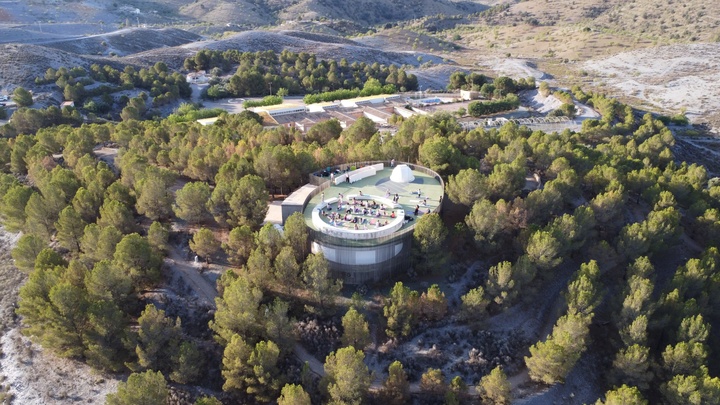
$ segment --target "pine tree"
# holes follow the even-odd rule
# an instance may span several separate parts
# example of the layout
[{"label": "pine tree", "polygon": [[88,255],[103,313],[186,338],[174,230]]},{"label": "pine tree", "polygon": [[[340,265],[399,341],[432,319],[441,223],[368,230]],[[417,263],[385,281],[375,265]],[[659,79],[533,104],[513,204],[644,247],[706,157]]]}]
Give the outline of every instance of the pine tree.
[{"label": "pine tree", "polygon": [[433,368],[429,368],[426,372],[422,374],[420,382],[420,388],[421,392],[427,395],[438,398],[442,398],[445,394],[448,388],[445,377],[441,370]]},{"label": "pine tree", "polygon": [[245,263],[253,250],[255,249],[255,244],[254,235],[251,228],[247,225],[243,225],[232,229],[228,236],[228,241],[222,246],[228,256],[228,260],[235,265],[241,265]]},{"label": "pine tree", "polygon": [[154,252],[147,239],[135,233],[133,233],[122,238],[116,247],[113,256],[113,264],[118,267],[131,277],[136,288],[145,288],[153,285],[159,281],[161,275],[159,266],[161,262],[160,258]]},{"label": "pine tree", "polygon": [[355,308],[351,307],[346,314],[342,317],[343,334],[341,338],[341,344],[344,346],[351,346],[358,350],[363,350],[371,341],[368,324],[364,317]]},{"label": "pine tree", "polygon": [[188,341],[184,341],[180,345],[172,360],[173,364],[173,370],[169,376],[171,380],[181,384],[187,384],[197,380],[203,371],[203,365],[204,357],[194,342]]},{"label": "pine tree", "polygon": [[651,362],[649,348],[647,347],[634,344],[623,349],[618,352],[613,363],[613,373],[616,381],[620,381],[645,390],[649,388],[649,384],[652,380],[654,375],[650,368]]},{"label": "pine tree", "polygon": [[343,404],[355,404],[359,405],[363,402],[371,383],[371,375],[367,367],[364,363],[364,355],[362,351],[353,349],[352,347],[346,347],[333,352],[327,356],[324,367],[326,374],[323,385],[327,387],[328,396],[332,403]]},{"label": "pine tree", "polygon": [[80,252],[80,241],[83,235],[86,224],[72,206],[69,206],[61,211],[57,222],[55,225],[57,229],[57,238],[60,245],[74,253]]},{"label": "pine tree", "polygon": [[598,400],[594,405],[647,405],[648,401],[644,399],[637,387],[623,385],[620,387],[606,392],[604,401]]},{"label": "pine tree", "polygon": [[216,253],[220,248],[221,244],[215,237],[212,231],[206,228],[202,228],[196,232],[189,244],[190,249],[201,257],[202,257],[209,261],[212,255]]},{"label": "pine tree", "polygon": [[275,279],[284,287],[286,291],[288,291],[299,284],[299,279],[300,265],[297,263],[295,253],[291,247],[285,245],[275,259],[274,268]]},{"label": "pine tree", "polygon": [[181,333],[181,330],[179,318],[175,321],[165,316],[165,311],[157,309],[153,304],[147,306],[138,319],[138,326],[139,324],[137,343],[135,350],[138,360],[139,370],[148,369],[165,369],[170,368],[172,361],[172,357],[177,350]]},{"label": "pine tree", "polygon": [[391,405],[401,405],[407,403],[410,397],[410,386],[407,375],[403,368],[402,364],[397,360],[389,365],[387,378],[383,383],[381,394],[384,403]]},{"label": "pine tree", "polygon": [[295,255],[296,262],[300,262],[304,261],[308,251],[308,238],[307,227],[303,214],[298,212],[289,216],[285,222],[283,237],[285,245],[291,247]]},{"label": "pine tree", "polygon": [[461,297],[462,304],[461,305],[461,312],[462,318],[474,324],[476,324],[484,320],[487,316],[487,307],[489,304],[489,299],[485,296],[485,292],[482,286],[478,286]]},{"label": "pine tree", "polygon": [[108,394],[106,401],[106,405],[160,405],[166,403],[168,396],[168,391],[165,379],[161,372],[147,371],[143,373],[135,373],[131,374],[126,382],[119,382],[117,393]]},{"label": "pine tree", "polygon": [[35,235],[29,234],[24,234],[19,239],[16,246],[11,253],[15,266],[22,271],[29,274],[34,268],[36,259],[42,250],[46,248],[47,246],[46,242],[41,238]]},{"label": "pine tree", "polygon": [[384,315],[387,321],[387,327],[386,332],[388,336],[396,338],[409,336],[417,320],[417,306],[419,299],[418,295],[416,291],[412,291],[401,282],[397,282],[391,291],[383,310]]},{"label": "pine tree", "polygon": [[251,371],[247,364],[252,352],[252,347],[246,343],[244,339],[239,335],[233,334],[225,347],[222,361],[223,365],[222,374],[225,381],[223,388],[224,391],[228,391],[237,390],[242,392],[246,389],[245,378]]},{"label": "pine tree", "polygon": [[478,384],[478,391],[483,401],[489,403],[489,404],[502,405],[510,404],[512,400],[511,391],[511,386],[507,379],[506,375],[503,371],[500,366],[497,366],[487,375],[483,377]]},{"label": "pine tree", "polygon": [[310,293],[313,298],[323,310],[330,303],[342,288],[342,281],[332,279],[327,261],[322,254],[309,254],[305,262],[303,268],[303,280]]},{"label": "pine tree", "polygon": [[513,267],[511,262],[504,261],[490,268],[488,279],[486,283],[486,291],[489,296],[492,297],[494,302],[502,307],[506,308],[514,302],[518,294],[518,289],[516,277],[513,273]]},{"label": "pine tree", "polygon": [[299,385],[291,384],[287,384],[282,388],[280,397],[277,400],[278,405],[311,405],[310,397],[306,391]]},{"label": "pine tree", "polygon": [[431,321],[437,321],[442,319],[446,315],[448,308],[447,300],[444,293],[442,292],[437,284],[434,284],[428,288],[427,292],[423,293],[420,298],[420,308],[422,316]]},{"label": "pine tree", "polygon": [[192,224],[197,224],[209,218],[209,213],[206,206],[211,194],[210,188],[206,182],[189,182],[183,186],[183,188],[177,191],[175,197],[175,202],[173,209],[177,217],[186,221]]},{"label": "pine tree", "polygon": [[546,341],[537,343],[530,347],[531,357],[524,357],[531,379],[548,384],[562,382],[580,357],[585,348],[585,341],[588,335],[588,327],[591,318],[571,313],[560,318],[555,325],[551,334]]},{"label": "pine tree", "polygon": [[600,302],[601,296],[599,281],[599,269],[596,261],[593,260],[588,263],[582,264],[580,268],[568,285],[568,290],[565,296],[568,307],[568,313],[578,313],[584,316],[589,316]]},{"label": "pine tree", "polygon": [[101,227],[112,227],[124,234],[129,234],[135,229],[135,223],[133,215],[129,208],[121,202],[113,200],[108,200],[106,199],[104,204],[100,208],[100,217],[96,223]]},{"label": "pine tree", "polygon": [[168,244],[169,232],[166,226],[159,222],[154,221],[149,228],[147,238],[150,244],[155,250],[158,253],[163,253],[167,252],[171,248]]},{"label": "pine tree", "polygon": [[215,313],[214,320],[210,321],[210,327],[216,334],[216,339],[220,344],[225,345],[229,343],[233,335],[237,334],[243,336],[259,336],[261,320],[258,311],[259,305],[263,297],[262,291],[256,287],[251,285],[244,277],[238,277],[233,280],[225,287],[221,298],[216,298],[217,308]]}]

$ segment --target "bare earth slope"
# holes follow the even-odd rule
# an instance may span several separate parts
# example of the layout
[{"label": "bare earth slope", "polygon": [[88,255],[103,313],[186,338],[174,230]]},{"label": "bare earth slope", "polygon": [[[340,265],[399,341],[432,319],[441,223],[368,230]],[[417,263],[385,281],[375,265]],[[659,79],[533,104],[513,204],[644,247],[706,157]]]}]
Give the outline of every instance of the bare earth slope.
[{"label": "bare earth slope", "polygon": [[30,343],[29,339],[20,333],[20,321],[14,314],[19,288],[27,276],[14,267],[9,252],[16,243],[20,235],[7,232],[0,226],[0,283],[3,293],[0,297],[0,350],[3,354],[0,358],[0,375],[2,379],[3,390],[7,389],[13,398],[12,404],[33,405],[49,405],[73,403],[102,404],[108,392],[114,391],[117,384],[117,379],[91,370],[89,366],[72,360],[62,359],[47,353],[40,347]]},{"label": "bare earth slope", "polygon": [[[0,44],[0,87],[21,85],[32,87],[35,78],[43,75],[48,68],[72,67],[79,66],[87,68],[94,63],[101,65],[107,64],[122,69],[123,65],[118,59],[104,57],[113,53],[118,55],[131,54],[148,50],[182,45],[201,39],[198,35],[182,30],[173,28],[165,29],[151,29],[132,28],[115,31],[110,33],[85,36],[72,36],[47,33],[35,36],[26,29],[12,29],[0,30],[0,34],[11,33],[18,43]],[[155,64],[158,60],[148,62]]]},{"label": "bare earth slope", "polygon": [[4,44],[0,46],[0,86],[4,88],[9,85],[13,87],[18,86],[32,86],[36,77],[43,75],[48,68],[53,68],[82,66],[87,67],[93,63],[119,65],[108,59],[81,56],[58,50],[36,45]]},{"label": "bare earth slope", "polygon": [[118,55],[127,55],[154,49],[181,45],[199,40],[200,36],[187,31],[174,28],[160,29],[143,29],[136,28],[117,31],[109,33],[52,42],[48,42],[46,46],[77,54],[95,55],[96,54],[107,55],[112,52]]},{"label": "bare earth slope", "polygon": [[111,0],[76,1],[46,0],[0,1],[0,22],[31,23],[36,21],[91,22],[102,21],[107,24],[121,24],[127,21],[140,24],[195,23],[206,23],[216,25],[232,24],[241,26],[254,27],[276,24],[279,20],[336,19],[343,19],[366,25],[416,18],[426,15],[444,14],[449,15],[473,13],[487,8],[482,1],[474,0],[454,1],[448,0],[260,0],[131,0],[122,2]]},{"label": "bare earth slope", "polygon": [[362,21],[370,24],[411,19],[429,15],[443,14],[447,15],[466,14],[482,11],[487,8],[481,2],[467,1],[457,2],[445,0],[336,0],[332,1],[326,0],[302,0],[296,4],[292,5],[288,4],[279,14],[281,19],[290,20],[300,17],[304,19],[310,19],[322,17],[337,19],[345,19],[353,21]]},{"label": "bare earth slope", "polygon": [[677,113],[682,107],[687,109],[689,117],[697,120],[698,116],[704,116],[716,125],[720,124],[720,116],[717,112],[720,108],[720,43],[706,44],[676,45],[645,49],[622,53],[604,59],[585,62],[583,68],[591,72],[596,81],[606,83],[617,95],[625,95],[644,103],[654,110],[664,110]]},{"label": "bare earth slope", "polygon": [[509,11],[516,16],[523,16],[529,20],[535,19],[539,25],[548,25],[567,26],[577,24],[597,29],[610,31],[616,34],[662,41],[684,40],[689,41],[710,41],[720,33],[720,22],[717,17],[720,13],[720,3],[701,0],[685,0],[681,1],[663,0],[577,0],[570,2],[563,0],[527,0],[513,3]]}]

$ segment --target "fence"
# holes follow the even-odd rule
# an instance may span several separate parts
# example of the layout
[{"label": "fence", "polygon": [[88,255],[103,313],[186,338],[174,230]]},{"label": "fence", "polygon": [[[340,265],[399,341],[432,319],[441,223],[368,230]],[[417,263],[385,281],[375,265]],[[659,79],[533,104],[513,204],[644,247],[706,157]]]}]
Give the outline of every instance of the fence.
[{"label": "fence", "polygon": [[[444,182],[442,178],[439,174],[428,168],[410,163],[406,162],[391,162],[390,160],[378,160],[376,161],[363,161],[344,164],[330,167],[333,171],[338,169],[342,171],[348,170],[350,167],[354,167],[358,168],[381,163],[386,167],[391,167],[391,163],[394,163],[396,166],[402,164],[408,165],[411,169],[431,176],[440,183],[444,194]],[[316,176],[313,172],[309,176],[309,183],[318,187],[317,189],[311,192],[303,207],[303,212],[306,207],[307,202],[311,200],[315,196],[332,186],[332,183],[329,177]],[[432,211],[436,213],[442,212],[441,211],[442,204],[440,204]]]},{"label": "fence", "polygon": [[[337,237],[311,228],[309,228],[311,239],[324,241],[324,242],[341,246],[362,246],[379,245],[398,240],[405,237],[414,230],[414,224],[403,228],[393,234],[369,240],[355,240]],[[332,183],[328,177],[321,177],[310,173],[310,183],[318,186],[315,190],[311,191],[303,207],[304,213],[308,203],[312,198],[330,187]],[[395,165],[404,164],[408,165],[412,170],[420,172],[432,177],[439,182],[444,192],[444,182],[441,176],[429,168],[405,162],[394,162]],[[387,167],[390,167],[391,161],[387,160],[379,161],[365,161],[349,163],[332,167],[333,170],[336,169],[344,170],[351,167],[362,167],[382,163]],[[433,213],[440,213],[442,209],[442,202],[441,202],[434,208]],[[322,178],[322,182],[317,180]]]}]

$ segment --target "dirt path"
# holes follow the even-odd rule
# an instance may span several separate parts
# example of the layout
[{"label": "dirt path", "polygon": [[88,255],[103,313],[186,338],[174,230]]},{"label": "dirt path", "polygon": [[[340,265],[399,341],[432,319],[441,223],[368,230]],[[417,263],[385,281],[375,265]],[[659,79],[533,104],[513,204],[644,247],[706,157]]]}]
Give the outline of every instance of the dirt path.
[{"label": "dirt path", "polygon": [[187,261],[183,258],[183,254],[177,246],[172,246],[168,258],[165,259],[165,263],[171,270],[179,275],[198,297],[202,301],[215,308],[215,299],[218,295],[216,288],[200,274],[195,266],[194,262]]},{"label": "dirt path", "polygon": [[324,366],[316,357],[311,354],[299,343],[295,342],[293,349],[295,355],[300,362],[308,364],[311,371],[316,375],[321,377],[325,375]]},{"label": "dirt path", "polygon": [[[168,256],[165,260],[165,264],[175,273],[179,275],[198,297],[202,301],[216,309],[215,298],[219,296],[218,292],[214,286],[198,272],[194,262],[185,260],[183,256],[183,252],[176,246],[172,246]],[[307,363],[313,373],[321,377],[325,375],[323,363],[310,353],[299,343],[295,342],[293,348],[294,354],[301,363]]]},{"label": "dirt path", "polygon": [[701,143],[709,143],[717,145],[720,145],[720,141],[711,139],[696,139],[698,140],[688,138],[684,137],[678,140],[691,145],[696,148],[700,149],[712,155],[716,158],[720,158],[720,152],[709,148],[700,144]]},{"label": "dirt path", "polygon": [[115,159],[118,153],[119,148],[102,147],[95,149],[94,148],[93,152],[98,159],[106,163],[115,173],[119,175],[119,171],[115,164]]},{"label": "dirt path", "polygon": [[706,168],[709,177],[717,176],[720,172],[720,140],[712,138],[701,138],[699,139],[675,135],[676,144],[672,151],[677,161],[686,161],[690,163],[695,163],[702,164]]}]

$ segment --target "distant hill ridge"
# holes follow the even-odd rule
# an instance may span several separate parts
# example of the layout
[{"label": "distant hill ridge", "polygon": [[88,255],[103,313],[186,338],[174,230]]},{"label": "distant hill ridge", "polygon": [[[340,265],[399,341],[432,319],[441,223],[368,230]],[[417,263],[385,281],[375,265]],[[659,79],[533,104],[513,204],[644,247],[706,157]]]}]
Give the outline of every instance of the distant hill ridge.
[{"label": "distant hill ridge", "polygon": [[[346,20],[365,26],[389,22],[406,20],[434,14],[455,15],[473,13],[487,8],[485,0],[277,0],[155,0],[122,2],[114,0],[72,1],[24,0],[20,2],[0,2],[0,22],[30,24],[40,21],[69,22],[74,23],[100,21],[106,24],[117,24],[127,22],[131,24],[206,23],[217,25],[231,24],[247,28],[279,24],[283,21],[291,21],[321,19]],[[54,11],[48,12],[50,6]]]}]

